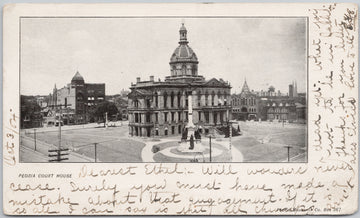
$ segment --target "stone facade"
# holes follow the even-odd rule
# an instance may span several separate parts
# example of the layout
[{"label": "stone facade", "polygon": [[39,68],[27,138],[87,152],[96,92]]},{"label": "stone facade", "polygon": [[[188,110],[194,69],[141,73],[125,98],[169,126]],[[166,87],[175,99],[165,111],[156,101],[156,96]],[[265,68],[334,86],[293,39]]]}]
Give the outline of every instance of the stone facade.
[{"label": "stone facade", "polygon": [[128,105],[129,131],[130,136],[140,136],[145,137],[178,135],[182,133],[188,121],[189,114],[188,113],[188,96],[192,94],[193,115],[193,122],[200,131],[206,133],[211,132],[214,127],[225,124],[231,117],[231,98],[230,93],[231,87],[229,83],[219,79],[214,79],[207,80],[202,76],[198,74],[198,60],[196,55],[192,49],[188,46],[187,35],[187,31],[184,25],[180,28],[180,44],[175,50],[170,59],[170,68],[171,76],[167,76],[164,81],[155,81],[152,75],[148,81],[142,81],[138,77],[136,84],[131,84]]}]

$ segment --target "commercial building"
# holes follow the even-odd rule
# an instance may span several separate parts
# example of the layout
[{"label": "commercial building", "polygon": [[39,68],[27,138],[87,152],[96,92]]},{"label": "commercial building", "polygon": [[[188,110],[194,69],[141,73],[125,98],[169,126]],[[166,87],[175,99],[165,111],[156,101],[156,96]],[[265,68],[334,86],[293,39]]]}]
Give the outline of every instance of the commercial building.
[{"label": "commercial building", "polygon": [[85,83],[84,78],[77,71],[70,83],[63,87],[58,89],[55,84],[53,93],[49,95],[49,101],[48,106],[55,112],[61,110],[62,114],[62,119],[65,125],[68,124],[77,124],[89,122],[89,111],[97,105],[105,100],[105,83]]}]

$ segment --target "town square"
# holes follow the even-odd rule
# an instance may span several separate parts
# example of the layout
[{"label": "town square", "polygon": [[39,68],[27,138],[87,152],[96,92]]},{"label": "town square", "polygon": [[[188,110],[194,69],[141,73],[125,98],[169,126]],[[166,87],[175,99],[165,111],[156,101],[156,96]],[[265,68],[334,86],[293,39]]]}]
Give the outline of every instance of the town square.
[{"label": "town square", "polygon": [[[208,20],[187,19],[187,24],[173,20],[154,20],[154,27],[146,26],[147,19],[132,21],[142,27],[139,31],[154,39],[152,28],[162,32],[164,38],[169,31],[165,28],[159,29],[160,25],[167,24],[170,29],[178,28],[172,38],[156,44],[160,49],[162,43],[170,45],[166,49],[170,58],[165,76],[150,74],[147,78],[142,75],[127,73],[123,80],[130,79],[130,84],[98,73],[92,74],[84,70],[73,71],[72,78],[61,77],[61,84],[53,77],[54,84],[47,95],[21,94],[21,131],[20,162],[96,162],[119,163],[142,162],[251,162],[255,163],[294,162],[307,162],[307,103],[305,50],[300,46],[306,43],[305,30],[306,20],[302,18],[294,19],[261,19],[252,20],[262,31],[279,36],[280,33],[268,28],[266,24],[283,25],[291,29],[290,33],[281,33],[283,38],[292,37],[297,40],[297,48],[279,48],[290,57],[280,56],[288,61],[268,56],[278,68],[269,68],[264,65],[258,76],[264,78],[264,82],[256,81],[252,74],[242,72],[241,67],[245,69],[250,67],[243,61],[239,71],[240,78],[233,80],[228,73],[209,75],[201,69],[207,65],[201,65],[203,59],[215,58],[212,53],[214,49],[226,55],[226,50],[219,48],[204,48],[202,42],[211,36],[201,33],[195,29],[188,30],[187,26],[210,25]],[[72,26],[62,28],[75,29],[69,36],[76,41],[80,37],[89,37],[96,41],[105,37],[85,28],[92,25],[121,24],[121,20],[100,21],[94,20],[95,24],[75,19]],[[53,20],[44,21],[24,19],[25,34],[27,25],[41,29],[52,24],[63,25],[63,21]],[[130,56],[139,55],[130,51],[144,41],[133,44],[129,37],[116,41],[125,49],[129,49],[125,53]],[[248,21],[234,19],[233,21],[219,20],[215,27],[229,21],[241,29],[248,25]],[[25,43],[32,37],[37,40],[37,34],[31,29],[24,39],[24,48],[32,49]],[[274,46],[275,41],[264,42],[260,50],[269,52],[268,47]],[[25,93],[37,93],[30,84],[24,87]],[[242,47],[238,40],[232,38],[233,48]],[[33,65],[26,65],[25,70],[34,71]],[[73,57],[93,65],[83,57]],[[151,58],[152,49],[144,48]],[[94,59],[97,68],[103,64]],[[50,39],[57,38],[54,34],[48,33]],[[191,35],[195,43],[200,49],[193,47]],[[130,66],[128,70],[132,71],[139,66]],[[118,51],[118,55],[125,58],[122,51]],[[113,92],[114,84],[120,91]],[[39,66],[52,67],[39,62]],[[227,61],[216,59],[219,64]],[[142,65],[152,64],[146,60]],[[84,28],[81,32],[74,28]],[[201,50],[211,52],[206,55]],[[57,52],[45,49],[44,52]],[[235,69],[227,68],[230,72]]]}]

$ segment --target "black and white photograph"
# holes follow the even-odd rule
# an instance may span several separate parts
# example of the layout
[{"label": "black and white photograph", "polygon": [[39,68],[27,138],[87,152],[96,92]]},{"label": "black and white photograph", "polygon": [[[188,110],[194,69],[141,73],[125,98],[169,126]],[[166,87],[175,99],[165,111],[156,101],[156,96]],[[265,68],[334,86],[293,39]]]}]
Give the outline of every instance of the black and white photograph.
[{"label": "black and white photograph", "polygon": [[20,52],[20,162],[25,163],[104,163],[145,163],[150,162],[167,163],[225,163],[229,162],[244,163],[306,163],[308,159],[308,117],[307,113],[308,103],[308,17],[186,17],[20,17]]}]

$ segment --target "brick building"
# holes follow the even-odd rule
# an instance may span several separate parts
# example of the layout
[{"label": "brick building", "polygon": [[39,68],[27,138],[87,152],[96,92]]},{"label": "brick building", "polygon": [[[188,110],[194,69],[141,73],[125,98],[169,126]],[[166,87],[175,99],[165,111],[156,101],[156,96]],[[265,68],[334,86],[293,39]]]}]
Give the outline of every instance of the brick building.
[{"label": "brick building", "polygon": [[92,109],[98,104],[105,101],[105,83],[85,83],[84,79],[78,71],[72,79],[70,83],[63,87],[58,89],[55,84],[53,93],[49,95],[49,103],[48,105],[50,108],[59,110],[61,104],[62,112],[63,112],[62,119],[65,124],[76,124],[85,123],[89,122],[88,112]]},{"label": "brick building", "polygon": [[295,82],[289,85],[289,93],[285,94],[275,90],[273,86],[269,87],[268,91],[261,90],[260,92],[250,91],[250,90],[245,79],[241,94],[232,94],[232,115],[234,119],[241,120],[256,120],[279,121],[306,123],[306,97],[305,93],[297,93],[297,83]]}]

